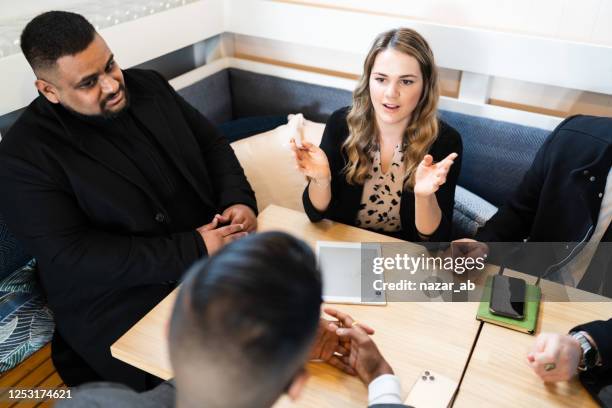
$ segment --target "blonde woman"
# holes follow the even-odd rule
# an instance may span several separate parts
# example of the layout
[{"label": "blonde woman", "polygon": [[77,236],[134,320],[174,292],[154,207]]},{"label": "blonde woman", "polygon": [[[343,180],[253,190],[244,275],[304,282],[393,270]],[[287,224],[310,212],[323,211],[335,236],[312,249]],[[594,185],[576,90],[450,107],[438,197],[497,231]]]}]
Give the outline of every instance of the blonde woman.
[{"label": "blonde woman", "polygon": [[437,105],[439,97],[437,71],[432,53],[426,41],[414,30],[403,28],[379,34],[365,60],[363,73],[353,94],[352,106],[340,109],[329,117],[319,148],[307,142],[298,146],[292,140],[292,147],[299,170],[311,180],[303,193],[304,208],[310,220],[315,222],[327,218],[412,241],[450,241],[455,189],[459,174],[462,145],[458,132],[437,118]]}]

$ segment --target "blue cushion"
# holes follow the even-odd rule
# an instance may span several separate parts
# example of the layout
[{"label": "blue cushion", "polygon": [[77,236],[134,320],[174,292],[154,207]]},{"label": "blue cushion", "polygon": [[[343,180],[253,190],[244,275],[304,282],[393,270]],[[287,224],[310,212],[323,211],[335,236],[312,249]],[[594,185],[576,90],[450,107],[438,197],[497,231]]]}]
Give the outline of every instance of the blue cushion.
[{"label": "blue cushion", "polygon": [[14,367],[26,358],[46,344],[51,340],[54,329],[53,315],[46,305],[46,301],[40,290],[36,275],[36,262],[32,260],[24,266],[0,281],[0,372],[6,371]]},{"label": "blue cushion", "polygon": [[279,126],[287,123],[287,117],[283,115],[284,116],[257,116],[238,119],[226,122],[218,126],[219,130],[227,137],[230,143],[247,137],[271,130]]},{"label": "blue cushion", "polygon": [[8,229],[1,214],[0,215],[0,280],[4,278],[26,263],[31,258],[22,246]]},{"label": "blue cushion", "polygon": [[516,189],[531,164],[536,153],[550,132],[547,130],[447,111],[440,111],[440,118],[453,127],[461,134],[463,143],[463,158],[459,184],[474,193],[497,206],[503,205],[510,197]]},{"label": "blue cushion", "polygon": [[471,192],[460,186],[456,186],[453,220],[453,238],[474,238],[478,228],[482,227],[497,211],[497,207]]}]

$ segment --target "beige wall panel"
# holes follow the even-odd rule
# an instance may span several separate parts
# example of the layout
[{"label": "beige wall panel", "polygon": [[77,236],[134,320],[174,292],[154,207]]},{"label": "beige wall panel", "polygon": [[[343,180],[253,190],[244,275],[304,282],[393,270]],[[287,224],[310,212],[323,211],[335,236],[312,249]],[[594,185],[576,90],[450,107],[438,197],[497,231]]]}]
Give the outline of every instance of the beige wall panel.
[{"label": "beige wall panel", "polygon": [[[325,67],[325,69],[357,75],[361,75],[363,60],[363,56],[347,52],[345,53],[322,48],[310,47],[272,40],[241,35],[234,35],[234,44],[236,55],[241,56],[255,56],[300,65],[318,67]],[[364,46],[364,55],[366,54],[370,44]]]},{"label": "beige wall panel", "polygon": [[[239,57],[291,67],[297,67],[317,72],[321,72],[349,78],[355,78],[361,74],[364,56],[351,53],[341,53],[320,48],[309,47],[271,40],[241,35],[234,35],[234,42],[235,55]],[[440,87],[443,95],[454,97],[458,95],[460,76],[460,71],[440,68]],[[366,46],[364,54],[368,51]]]},{"label": "beige wall panel", "polygon": [[563,117],[576,114],[582,114],[612,117],[612,95],[608,95],[590,92],[586,92],[504,79],[496,78],[492,84],[490,98],[491,104]]}]

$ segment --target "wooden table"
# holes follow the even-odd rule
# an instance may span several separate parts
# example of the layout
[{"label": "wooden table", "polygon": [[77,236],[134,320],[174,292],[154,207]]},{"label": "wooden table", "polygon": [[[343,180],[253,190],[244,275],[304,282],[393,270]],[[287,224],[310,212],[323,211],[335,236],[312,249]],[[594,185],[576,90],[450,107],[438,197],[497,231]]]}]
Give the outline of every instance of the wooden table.
[{"label": "wooden table", "polygon": [[[478,303],[389,302],[387,306],[335,305],[340,309],[349,313],[358,320],[368,323],[376,329],[375,339],[380,349],[401,379],[403,391],[407,393],[423,370],[430,369],[458,381],[466,369],[454,406],[459,407],[491,406],[574,407],[597,406],[577,380],[553,385],[544,385],[526,364],[526,356],[536,337],[475,320]],[[172,370],[168,359],[166,333],[172,307],[176,294],[176,290],[166,298],[116,342],[111,348],[112,356],[165,379],[172,378]],[[311,223],[303,213],[276,206],[269,206],[258,217],[259,231],[281,230],[302,238],[313,247],[317,240],[364,242],[402,242],[383,235],[325,220],[315,224]],[[364,407],[367,403],[367,388],[355,378],[347,376],[324,364],[310,363],[307,368],[312,375],[300,400],[294,405],[285,396],[278,402],[277,407]],[[599,319],[608,319],[612,314],[612,303],[602,302],[542,302],[537,332],[547,331],[564,333],[577,324]],[[542,281],[543,296],[554,291],[568,289],[552,282]],[[509,275],[516,275],[533,282],[534,277],[508,271]],[[482,281],[487,274],[495,273],[496,268],[488,268],[478,280]],[[584,293],[570,288],[568,294],[580,293],[584,300]],[[468,359],[472,346],[474,354]],[[593,294],[593,300],[602,300]]]},{"label": "wooden table", "polygon": [[[470,407],[490,405],[493,400],[496,407],[598,407],[596,403],[576,377],[572,381],[553,384],[544,384],[527,364],[526,356],[534,344],[535,336],[511,330],[485,322],[478,338],[453,407]],[[565,333],[577,325],[595,320],[608,320],[612,315],[612,304],[609,299],[543,279],[540,283],[543,296],[536,329],[536,333],[548,332]],[[507,269],[506,274],[524,279],[531,284],[535,283],[536,277]],[[554,299],[563,299],[567,296],[568,300],[577,299],[581,301],[547,302],[545,298]]]},{"label": "wooden table", "polygon": [[[430,369],[458,381],[467,362],[479,325],[475,318],[477,303],[390,303],[386,306],[335,305],[340,309],[351,314],[355,319],[371,324],[376,330],[375,339],[382,353],[391,363],[396,373],[401,379],[404,392],[408,391],[423,370]],[[175,295],[174,291],[116,342],[111,348],[112,356],[165,379],[172,378],[172,370],[168,360],[166,331]],[[258,217],[259,231],[278,230],[288,232],[303,239],[314,247],[317,240],[330,240],[360,242],[399,242],[392,238],[364,230],[329,221],[312,224],[303,213],[276,206],[269,206]],[[324,364],[311,363],[308,368],[312,376],[298,404],[293,404],[282,397],[276,406],[325,407],[363,407],[367,405],[367,389],[360,381]]]},{"label": "wooden table", "polygon": [[[455,402],[454,407],[473,407],[493,405],[497,407],[596,407],[597,405],[577,379],[567,382],[552,384],[545,384],[536,375],[527,364],[526,356],[533,344],[536,337],[485,323],[482,329]],[[542,302],[538,332],[548,332],[565,333],[578,324],[600,319],[609,318],[612,314],[612,303],[582,302]]]}]

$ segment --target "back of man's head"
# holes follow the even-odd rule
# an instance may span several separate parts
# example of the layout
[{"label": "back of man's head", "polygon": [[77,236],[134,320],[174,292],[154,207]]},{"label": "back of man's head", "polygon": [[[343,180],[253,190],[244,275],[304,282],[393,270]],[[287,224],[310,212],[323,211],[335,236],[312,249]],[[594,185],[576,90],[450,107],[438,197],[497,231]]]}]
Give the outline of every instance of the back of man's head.
[{"label": "back of man's head", "polygon": [[191,268],[180,292],[173,313],[170,328],[170,355],[175,375],[179,404],[183,406],[208,406],[259,407],[270,406],[287,387],[302,368],[317,330],[322,296],[321,280],[313,253],[305,243],[284,233],[269,232],[249,236],[230,245],[208,260],[197,263]]},{"label": "back of man's head", "polygon": [[94,39],[96,32],[94,27],[82,16],[75,13],[63,11],[49,11],[37,16],[28,23],[21,34],[21,48],[24,55],[36,74],[53,67],[58,59],[63,56],[76,54],[86,49]]}]

